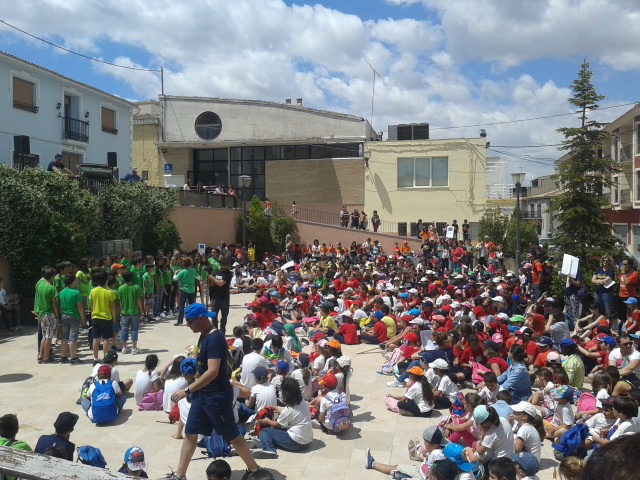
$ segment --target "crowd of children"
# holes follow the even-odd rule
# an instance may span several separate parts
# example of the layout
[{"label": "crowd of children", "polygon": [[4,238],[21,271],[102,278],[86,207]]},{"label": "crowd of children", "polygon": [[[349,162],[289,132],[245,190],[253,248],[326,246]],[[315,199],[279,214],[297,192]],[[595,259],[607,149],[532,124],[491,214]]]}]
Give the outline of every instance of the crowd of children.
[{"label": "crowd of children", "polygon": [[[410,440],[409,453],[413,464],[381,465],[367,451],[366,466],[397,477],[463,479],[496,475],[511,479],[511,467],[518,479],[536,479],[544,440],[553,442],[556,455],[571,471],[572,458],[589,460],[607,445],[616,445],[639,432],[640,343],[633,327],[639,320],[634,296],[627,299],[628,311],[625,319],[595,303],[587,316],[573,320],[566,315],[566,299],[551,296],[526,274],[535,266],[526,262],[521,272],[496,272],[481,262],[475,271],[437,267],[426,255],[415,259],[409,251],[386,255],[372,243],[358,247],[355,255],[314,254],[313,248],[292,266],[283,266],[287,258],[272,256],[246,267],[229,262],[230,252],[211,250],[205,254],[158,256],[143,259],[126,251],[117,264],[109,258],[83,260],[77,268],[67,262],[45,269],[36,287],[36,310],[39,320],[39,363],[53,362],[54,339],[60,339],[60,363],[77,363],[78,339],[86,325],[94,361],[93,378],[80,402],[91,420],[107,418],[94,393],[107,391],[114,397],[108,407],[117,415],[130,388],[140,409],[164,410],[178,426],[173,438],[182,438],[189,421],[190,398],[171,401],[177,391],[187,391],[197,372],[194,351],[180,352],[161,370],[156,355],[148,355],[135,380],[118,378],[116,351],[138,353],[138,324],[175,314],[182,325],[186,307],[198,300],[223,316],[224,301],[218,304],[220,288],[256,291],[242,327],[236,327],[229,340],[228,379],[233,388],[236,424],[246,424],[254,438],[251,445],[254,458],[277,458],[277,450],[306,451],[313,441],[313,427],[336,435],[351,427],[350,398],[351,359],[342,352],[343,345],[367,344],[383,356],[371,366],[371,374],[390,375],[389,388],[405,388],[402,394],[387,393],[383,401],[391,412],[425,419],[444,413],[437,426],[425,428],[422,441]],[[213,329],[227,323],[213,314]],[[104,356],[101,362],[98,352],[102,340]],[[530,262],[539,263],[533,251]],[[113,338],[119,332],[120,344]]]}]

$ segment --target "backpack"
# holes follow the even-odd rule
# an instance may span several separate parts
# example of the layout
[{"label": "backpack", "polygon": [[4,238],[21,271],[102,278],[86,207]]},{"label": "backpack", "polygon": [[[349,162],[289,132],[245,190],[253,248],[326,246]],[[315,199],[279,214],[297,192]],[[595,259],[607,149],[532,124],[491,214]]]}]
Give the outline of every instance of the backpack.
[{"label": "backpack", "polygon": [[464,394],[460,391],[456,396],[455,400],[452,403],[450,407],[450,414],[457,416],[462,416],[466,414],[464,406]]},{"label": "backpack", "polygon": [[597,402],[597,398],[593,394],[589,392],[582,392],[576,404],[576,414],[582,412],[596,409]]},{"label": "backpack", "polygon": [[350,407],[345,403],[343,393],[339,393],[337,398],[332,402],[329,412],[329,418],[332,432],[339,433],[344,431],[352,426],[352,413]]},{"label": "backpack", "polygon": [[92,421],[95,423],[106,423],[115,420],[118,412],[118,408],[116,402],[116,396],[115,391],[112,385],[112,381],[110,380],[103,384],[99,381],[94,382],[95,388],[92,394],[91,407],[93,417]]},{"label": "backpack", "polygon": [[560,452],[564,457],[571,456],[578,448],[589,434],[589,428],[584,424],[577,424],[573,426],[563,434],[558,444],[552,442],[552,447]]},{"label": "backpack", "polygon": [[85,379],[80,389],[79,390],[80,394],[78,399],[76,402],[77,405],[80,405],[82,403],[82,399],[87,398],[88,398],[88,391],[91,385],[95,382],[96,378],[94,376],[90,376]]},{"label": "backpack", "polygon": [[259,410],[256,414],[254,419],[255,423],[255,433],[257,437],[260,432],[261,427],[257,420],[265,418],[272,420],[274,419],[274,415],[275,411],[274,407],[268,406]]},{"label": "backpack", "polygon": [[150,390],[145,393],[139,405],[138,406],[139,410],[149,411],[150,410],[163,410],[163,399],[164,391],[160,390],[156,392]]},{"label": "backpack", "polygon": [[[231,448],[229,444],[214,428],[212,431],[210,436],[204,436],[203,441],[206,451],[205,453],[212,458],[227,457],[231,456]],[[239,435],[245,436],[246,430],[241,426],[237,426]]]},{"label": "backpack", "polygon": [[107,464],[99,448],[91,446],[82,446],[77,448],[78,456],[78,461],[83,464],[101,468],[105,468]]}]

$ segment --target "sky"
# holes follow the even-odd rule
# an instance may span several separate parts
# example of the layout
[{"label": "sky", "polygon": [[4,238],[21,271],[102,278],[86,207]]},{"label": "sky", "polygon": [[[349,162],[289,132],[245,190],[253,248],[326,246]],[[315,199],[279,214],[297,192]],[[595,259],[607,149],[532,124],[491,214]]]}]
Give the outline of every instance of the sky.
[{"label": "sky", "polygon": [[603,122],[614,120],[640,101],[640,0],[322,0],[317,3],[285,0],[200,0],[196,1],[146,0],[0,0],[0,20],[42,39],[90,57],[140,70],[125,69],[95,62],[54,47],[0,23],[0,50],[4,51],[129,100],[157,99],[161,91],[160,73],[151,70],[164,69],[164,92],[169,95],[200,96],[284,102],[285,98],[302,98],[305,106],[365,117],[387,138],[388,125],[429,122],[431,138],[478,137],[481,128],[487,132],[488,156],[500,156],[507,161],[507,174],[517,170],[528,173],[525,182],[535,177],[553,173],[552,163],[563,154],[556,149],[562,138],[555,129],[578,124],[568,99],[572,93],[570,88],[584,59],[589,62],[597,92],[605,96],[593,118]]}]

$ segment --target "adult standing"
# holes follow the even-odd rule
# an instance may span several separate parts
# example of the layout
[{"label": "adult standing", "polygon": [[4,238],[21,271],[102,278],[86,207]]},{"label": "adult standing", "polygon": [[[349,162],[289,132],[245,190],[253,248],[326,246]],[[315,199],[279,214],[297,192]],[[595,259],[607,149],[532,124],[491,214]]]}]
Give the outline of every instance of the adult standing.
[{"label": "adult standing", "polygon": [[533,291],[533,296],[532,301],[536,302],[542,295],[542,289],[544,281],[544,268],[541,262],[537,257],[537,254],[533,253],[529,253],[529,259],[532,266],[531,271],[531,287]]},{"label": "adult standing", "polygon": [[131,172],[124,175],[123,180],[124,182],[135,183],[142,182],[142,178],[138,175],[138,169],[135,167],[133,167]]},{"label": "adult standing", "polygon": [[53,161],[50,162],[47,169],[48,172],[60,173],[61,174],[74,175],[69,169],[68,170],[62,161],[62,154],[56,154]]},{"label": "adult standing", "polygon": [[209,279],[211,283],[211,287],[210,294],[212,310],[216,315],[213,321],[215,328],[219,328],[223,335],[226,335],[226,327],[230,304],[230,286],[232,278],[232,274],[229,268],[229,260],[226,256],[219,260],[220,269],[213,275],[209,275]]},{"label": "adult standing", "polygon": [[600,266],[595,272],[592,278],[592,284],[595,285],[595,301],[600,305],[601,309],[607,315],[614,310],[614,283],[615,273],[613,267],[613,258],[609,255],[606,254],[602,257]]},{"label": "adult standing", "polygon": [[626,259],[622,261],[619,277],[619,291],[616,300],[616,309],[618,313],[618,318],[623,321],[627,315],[627,304],[624,302],[630,298],[634,298],[637,296],[638,274],[637,272],[630,263],[630,260]]},{"label": "adult standing", "polygon": [[193,332],[200,335],[197,345],[197,379],[190,385],[175,392],[170,399],[175,403],[191,394],[191,404],[185,429],[185,438],[181,448],[179,464],[176,471],[166,476],[166,480],[186,480],[186,473],[196,447],[198,434],[209,435],[214,428],[227,441],[233,446],[248,468],[247,472],[256,471],[258,467],[243,436],[239,433],[234,417],[233,389],[228,379],[227,346],[224,336],[221,331],[211,324],[210,318],[215,317],[217,313],[208,311],[204,305],[194,302],[185,311],[186,322]]},{"label": "adult standing", "polygon": [[380,217],[379,216],[377,210],[373,210],[373,213],[371,219],[371,224],[373,225],[373,229],[374,233],[378,231],[378,229],[381,223]]},{"label": "adult standing", "polygon": [[[569,329],[573,330],[577,321],[581,318],[582,310],[582,304],[581,299],[577,296],[583,285],[583,278],[581,272],[578,270],[575,277],[568,275],[568,284],[564,291],[564,300],[566,308],[565,310],[569,321]],[[625,306],[625,313],[626,311],[626,304]]]},{"label": "adult standing", "polygon": [[469,232],[470,226],[468,223],[467,219],[466,218],[463,222],[462,227],[463,241],[466,242],[469,240],[470,240]]},{"label": "adult standing", "polygon": [[346,228],[348,228],[349,224],[350,215],[349,213],[346,205],[345,204],[340,212],[340,223],[341,227]]}]

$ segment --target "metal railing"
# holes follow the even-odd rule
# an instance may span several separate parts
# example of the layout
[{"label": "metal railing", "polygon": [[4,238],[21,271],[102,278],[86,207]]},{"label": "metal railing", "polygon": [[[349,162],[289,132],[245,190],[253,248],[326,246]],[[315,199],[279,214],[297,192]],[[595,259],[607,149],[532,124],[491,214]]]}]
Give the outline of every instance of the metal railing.
[{"label": "metal railing", "polygon": [[178,203],[182,206],[208,207],[213,208],[241,208],[242,204],[240,199],[236,196],[222,195],[191,190],[178,190]]},{"label": "metal railing", "polygon": [[63,128],[63,133],[62,135],[63,139],[86,143],[90,142],[89,141],[89,122],[84,121],[74,118],[68,117],[64,117]]},{"label": "metal railing", "polygon": [[108,133],[115,135],[119,134],[118,133],[118,129],[102,125],[102,131]]},{"label": "metal railing", "polygon": [[39,155],[34,154],[18,153],[13,153],[13,168],[21,171],[25,168],[35,168],[39,166]]},{"label": "metal railing", "polygon": [[13,107],[19,109],[30,112],[34,113],[38,113],[39,107],[32,104],[27,103],[14,100],[13,103]]}]

